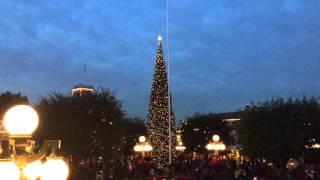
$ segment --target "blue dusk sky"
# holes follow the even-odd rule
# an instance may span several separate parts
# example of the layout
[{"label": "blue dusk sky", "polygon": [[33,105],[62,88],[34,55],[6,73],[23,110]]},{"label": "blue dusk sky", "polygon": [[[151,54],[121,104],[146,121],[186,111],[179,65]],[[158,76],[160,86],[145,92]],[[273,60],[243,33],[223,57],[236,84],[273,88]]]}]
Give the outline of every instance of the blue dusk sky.
[{"label": "blue dusk sky", "polygon": [[[196,112],[226,112],[239,110],[251,101],[262,101],[275,96],[285,97],[294,96],[320,96],[320,1],[316,0],[170,0],[170,74],[174,108],[178,121]],[[53,91],[69,93],[73,85],[86,81],[96,87],[108,87],[115,92],[116,97],[122,101],[124,109],[128,115],[146,117],[154,67],[158,34],[166,35],[166,0],[1,0],[0,8],[0,92],[8,91],[19,92],[28,96],[34,104],[41,97]],[[87,67],[87,75],[82,74],[84,63]],[[162,44],[167,47],[166,40]]]}]

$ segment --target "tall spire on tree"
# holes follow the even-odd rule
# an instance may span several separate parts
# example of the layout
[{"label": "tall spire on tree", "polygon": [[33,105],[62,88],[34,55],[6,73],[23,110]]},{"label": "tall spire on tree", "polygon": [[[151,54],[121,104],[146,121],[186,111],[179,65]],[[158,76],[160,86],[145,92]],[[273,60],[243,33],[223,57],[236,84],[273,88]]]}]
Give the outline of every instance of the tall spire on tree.
[{"label": "tall spire on tree", "polygon": [[[155,69],[152,85],[151,93],[150,97],[148,117],[148,121],[147,125],[150,142],[153,147],[152,159],[156,162],[164,164],[168,164],[169,160],[169,109],[170,107],[171,127],[171,138],[172,146],[171,150],[173,161],[175,158],[176,153],[175,148],[176,144],[175,127],[175,119],[174,112],[172,106],[172,100],[168,101],[169,94],[168,87],[168,80],[162,46],[162,39],[160,35],[158,38],[158,44]],[[172,99],[171,96],[170,94],[170,99]],[[168,105],[170,101],[170,106]]]}]

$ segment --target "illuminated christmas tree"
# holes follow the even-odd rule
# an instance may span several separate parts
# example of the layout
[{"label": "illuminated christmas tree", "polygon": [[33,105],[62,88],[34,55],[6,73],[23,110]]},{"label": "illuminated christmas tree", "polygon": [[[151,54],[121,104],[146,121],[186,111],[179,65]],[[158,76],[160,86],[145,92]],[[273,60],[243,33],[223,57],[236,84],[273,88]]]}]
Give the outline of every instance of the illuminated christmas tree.
[{"label": "illuminated christmas tree", "polygon": [[148,124],[147,124],[149,139],[151,144],[153,148],[152,157],[153,161],[165,164],[169,164],[169,123],[169,110],[170,108],[171,126],[171,151],[172,163],[176,156],[176,152],[175,147],[176,147],[175,124],[175,117],[174,112],[172,106],[172,99],[170,95],[170,105],[169,107],[168,94],[168,80],[162,46],[160,35],[158,41],[158,45],[157,52],[155,69],[152,86],[150,98],[149,110],[148,115]]}]

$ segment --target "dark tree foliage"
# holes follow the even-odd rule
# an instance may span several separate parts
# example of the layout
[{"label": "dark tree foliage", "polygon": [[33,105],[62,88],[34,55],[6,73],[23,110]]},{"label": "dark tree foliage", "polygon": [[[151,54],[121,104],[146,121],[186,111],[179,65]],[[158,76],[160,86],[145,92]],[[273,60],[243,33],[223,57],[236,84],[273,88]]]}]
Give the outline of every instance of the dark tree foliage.
[{"label": "dark tree foliage", "polygon": [[100,155],[111,155],[112,152],[120,151],[120,141],[123,136],[124,130],[122,125],[123,115],[120,102],[116,99],[108,89],[101,88],[92,95],[78,96],[74,96],[57,93],[50,93],[47,97],[43,97],[37,105],[37,109],[40,116],[40,124],[35,136],[39,139],[62,139],[62,153],[73,155],[76,158],[80,156],[87,155],[95,156]]},{"label": "dark tree foliage", "polygon": [[272,160],[280,160],[287,161],[289,157],[308,156],[308,155],[314,156],[313,151],[304,147],[307,146],[311,146],[316,143],[320,143],[320,135],[319,131],[320,127],[320,114],[319,103],[314,97],[308,98],[304,97],[303,99],[294,99],[290,98],[287,100],[280,98],[273,98],[272,100],[257,104],[252,103],[245,108],[241,113],[240,134],[240,140],[243,147],[243,152],[253,158],[259,158],[263,157]]},{"label": "dark tree foliage", "polygon": [[123,122],[124,129],[125,133],[125,135],[121,140],[122,145],[121,148],[122,153],[126,155],[134,153],[133,150],[134,145],[138,142],[139,135],[140,136],[145,136],[147,133],[147,129],[143,119],[142,119],[138,117],[134,117],[132,118],[126,118]]},{"label": "dark tree foliage", "polygon": [[0,119],[2,119],[6,111],[12,107],[16,105],[23,104],[29,104],[28,98],[25,96],[23,96],[19,93],[12,93],[7,91],[1,94],[0,95]]},{"label": "dark tree foliage", "polygon": [[206,151],[205,147],[212,138],[213,135],[215,134],[219,135],[221,140],[227,145],[230,139],[229,134],[229,130],[226,124],[222,121],[224,118],[224,116],[220,114],[207,113],[209,114],[196,114],[192,116],[187,118],[186,120],[181,123],[180,129],[182,132],[183,143],[184,143],[186,147],[189,152],[191,151],[204,152]]}]

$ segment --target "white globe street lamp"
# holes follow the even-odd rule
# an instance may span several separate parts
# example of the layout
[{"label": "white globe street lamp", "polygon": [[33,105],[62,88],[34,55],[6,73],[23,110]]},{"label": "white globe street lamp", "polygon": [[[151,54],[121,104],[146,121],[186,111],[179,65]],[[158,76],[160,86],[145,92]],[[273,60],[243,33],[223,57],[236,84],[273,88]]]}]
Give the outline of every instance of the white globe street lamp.
[{"label": "white globe street lamp", "polygon": [[[56,150],[60,149],[61,141],[59,140],[44,140],[43,145],[38,153],[34,153],[35,147],[35,142],[32,138],[32,134],[36,129],[39,122],[39,118],[36,111],[32,107],[25,105],[18,105],[9,109],[5,114],[3,122],[5,131],[0,131],[0,139],[1,143],[0,152],[0,180],[19,180],[20,178],[24,179],[33,180],[39,179],[40,176],[42,180],[49,180],[53,179],[58,180],[66,180],[69,173],[68,165],[62,160],[62,158],[55,155]],[[49,150],[51,150],[51,154],[47,157],[47,161],[42,165],[41,161],[44,160]]]},{"label": "white globe street lamp", "polygon": [[134,147],[134,151],[137,152],[141,152],[142,154],[143,157],[145,154],[145,152],[149,152],[153,150],[152,146],[147,142],[146,143],[146,139],[145,136],[140,136],[139,139],[139,143],[137,143]]},{"label": "white globe street lamp", "polygon": [[214,142],[218,142],[220,140],[220,136],[218,135],[213,135],[212,139]]},{"label": "white globe street lamp", "polygon": [[218,155],[219,150],[220,151],[224,151],[226,148],[225,144],[221,141],[220,142],[220,137],[217,135],[213,135],[212,139],[213,140],[206,145],[206,149],[209,151],[214,151],[214,154],[217,155]]},{"label": "white globe street lamp", "polygon": [[11,108],[5,113],[4,120],[4,126],[7,131],[12,135],[30,135],[34,132],[38,125],[39,121],[38,115],[36,111],[32,108],[30,106],[24,105],[18,105]]},{"label": "white globe street lamp", "polygon": [[0,161],[0,179],[7,180],[19,180],[20,176],[20,171],[18,167],[14,162],[10,161]]},{"label": "white globe street lamp", "polygon": [[39,161],[38,161],[28,164],[27,165],[23,170],[23,175],[27,177],[31,180],[35,180],[40,177],[40,176],[42,169],[42,163]]},{"label": "white globe street lamp", "polygon": [[41,176],[41,180],[66,180],[68,177],[69,173],[69,169],[67,164],[61,159],[49,159],[43,164]]},{"label": "white globe street lamp", "polygon": [[183,145],[182,141],[179,141],[177,147],[176,145],[176,150],[180,152],[186,151],[184,150],[187,148]]},{"label": "white globe street lamp", "polygon": [[139,138],[139,142],[142,143],[144,143],[146,140],[145,136],[140,136]]}]

